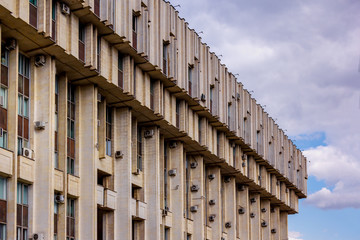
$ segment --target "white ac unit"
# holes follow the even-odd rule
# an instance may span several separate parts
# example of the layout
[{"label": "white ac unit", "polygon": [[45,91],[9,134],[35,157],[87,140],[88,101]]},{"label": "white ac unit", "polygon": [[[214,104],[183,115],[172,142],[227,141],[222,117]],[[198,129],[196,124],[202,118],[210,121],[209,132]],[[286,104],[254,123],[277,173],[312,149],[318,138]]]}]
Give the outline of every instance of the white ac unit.
[{"label": "white ac unit", "polygon": [[206,97],[205,94],[201,94],[201,101],[204,101],[202,102],[206,101]]},{"label": "white ac unit", "polygon": [[2,96],[0,96],[0,107],[3,107],[4,105],[4,97]]},{"label": "white ac unit", "polygon": [[115,151],[115,158],[119,159],[117,158],[123,158],[123,154],[122,151]]},{"label": "white ac unit", "polygon": [[137,171],[132,172],[134,173],[132,174],[139,175],[141,171],[138,167],[136,170]]},{"label": "white ac unit", "polygon": [[268,210],[266,208],[262,208],[261,211],[262,212],[264,213]]},{"label": "white ac unit", "polygon": [[168,210],[167,209],[163,209],[162,212],[162,216],[164,216],[162,217],[167,216],[168,212]]},{"label": "white ac unit", "polygon": [[16,39],[12,38],[10,40],[9,38],[6,42],[5,47],[8,51],[14,50],[16,47],[17,42]]},{"label": "white ac unit", "polygon": [[240,93],[237,93],[237,100],[240,100]]},{"label": "white ac unit", "polygon": [[198,163],[196,162],[191,162],[190,165],[191,168],[193,169],[197,167],[198,165]]},{"label": "white ac unit", "polygon": [[229,183],[231,181],[231,177],[227,176],[228,177],[224,177],[224,181],[225,183]]},{"label": "white ac unit", "polygon": [[215,205],[216,204],[216,200],[215,199],[211,199],[210,201],[209,199],[209,205]]},{"label": "white ac unit", "polygon": [[145,130],[144,132],[144,136],[145,138],[149,138],[153,137],[154,133],[154,130],[152,129],[148,130]]},{"label": "white ac unit", "polygon": [[262,227],[267,227],[267,222],[265,221],[264,220],[261,224]]},{"label": "white ac unit", "polygon": [[34,122],[35,126],[36,131],[37,130],[41,130],[45,129],[45,122],[41,121],[36,121]]},{"label": "white ac unit", "polygon": [[64,195],[56,195],[55,198],[55,202],[58,203],[63,204],[65,201]]},{"label": "white ac unit", "polygon": [[255,203],[256,202],[256,198],[251,198],[250,201],[251,203]]},{"label": "white ac unit", "polygon": [[175,170],[177,169],[172,169],[168,171],[168,175],[171,176],[176,176],[177,171]]},{"label": "white ac unit", "polygon": [[191,187],[191,191],[194,192],[196,192],[200,189],[198,185],[192,185]]},{"label": "white ac unit", "polygon": [[275,234],[277,232],[275,228],[273,229],[271,229],[271,233]]},{"label": "white ac unit", "polygon": [[41,233],[34,233],[32,239],[35,240],[45,240],[44,235]]},{"label": "white ac unit", "polygon": [[245,209],[242,207],[241,206],[238,210],[239,215],[240,214],[244,214],[245,213]]},{"label": "white ac unit", "polygon": [[225,225],[226,228],[231,228],[232,224],[231,226],[231,222],[226,222]]},{"label": "white ac unit", "polygon": [[209,174],[208,176],[209,180],[211,180],[215,179],[215,174]]},{"label": "white ac unit", "polygon": [[190,209],[191,212],[197,212],[198,210],[198,206],[191,206]]},{"label": "white ac unit", "polygon": [[169,145],[170,146],[168,147],[172,149],[177,147],[177,142],[175,141],[171,141]]},{"label": "white ac unit", "polygon": [[28,148],[23,147],[22,150],[22,154],[23,156],[28,158],[32,158],[32,150]]},{"label": "white ac unit", "polygon": [[216,215],[210,215],[209,217],[209,221],[212,222],[215,220]]},{"label": "white ac unit", "polygon": [[40,66],[44,66],[46,62],[46,56],[42,54],[40,54],[36,56],[35,59],[35,66],[40,67]]},{"label": "white ac unit", "polygon": [[255,213],[250,213],[250,217],[253,218],[255,217]]},{"label": "white ac unit", "polygon": [[69,6],[64,3],[61,3],[61,12],[66,15],[70,15],[70,10]]}]

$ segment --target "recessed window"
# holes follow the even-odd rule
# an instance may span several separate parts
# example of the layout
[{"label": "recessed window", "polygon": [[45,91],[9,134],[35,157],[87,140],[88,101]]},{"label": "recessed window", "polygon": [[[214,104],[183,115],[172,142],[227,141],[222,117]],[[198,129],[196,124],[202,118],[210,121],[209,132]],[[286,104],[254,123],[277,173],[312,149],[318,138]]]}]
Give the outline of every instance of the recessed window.
[{"label": "recessed window", "polygon": [[18,183],[17,186],[17,210],[16,214],[17,216],[16,220],[17,230],[17,239],[22,240],[27,240],[28,238],[28,225],[29,221],[28,216],[29,204],[28,206],[29,194],[29,189],[28,185],[22,183]]},{"label": "recessed window", "polygon": [[66,232],[67,240],[75,240],[75,199],[68,198],[67,201],[67,223]]},{"label": "recessed window", "polygon": [[67,173],[74,175],[75,173],[75,86],[69,83],[68,85],[67,104]]},{"label": "recessed window", "polygon": [[113,155],[112,154],[112,108],[111,108],[108,106],[106,106],[106,154],[109,156]]}]

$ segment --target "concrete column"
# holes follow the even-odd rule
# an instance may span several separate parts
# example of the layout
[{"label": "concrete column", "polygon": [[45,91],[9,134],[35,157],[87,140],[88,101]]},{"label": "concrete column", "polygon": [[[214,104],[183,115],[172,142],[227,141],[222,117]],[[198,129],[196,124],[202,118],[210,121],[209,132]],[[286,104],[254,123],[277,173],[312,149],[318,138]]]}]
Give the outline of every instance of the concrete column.
[{"label": "concrete column", "polygon": [[[237,229],[238,237],[242,240],[249,240],[250,238],[250,229],[249,218],[250,220],[249,194],[248,186],[244,186],[243,189],[237,191],[237,207],[238,207],[236,211],[238,224],[237,225]],[[239,208],[243,209],[243,213],[239,213]]]},{"label": "concrete column", "polygon": [[97,233],[97,206],[96,195],[97,177],[96,158],[93,157],[97,155],[95,146],[97,141],[97,92],[94,85],[87,85],[83,86],[79,86],[78,95],[76,100],[78,103],[78,113],[76,116],[76,129],[78,129],[78,133],[76,135],[76,147],[78,147],[76,153],[76,160],[79,167],[80,187],[80,197],[78,200],[77,208],[79,212],[77,216],[78,231],[76,233],[76,238],[81,239],[96,239]]},{"label": "concrete column", "polygon": [[8,100],[8,127],[8,149],[13,151],[13,176],[10,178],[8,178],[8,189],[7,218],[7,239],[16,239],[16,215],[17,193],[17,168],[18,164],[17,155],[17,140],[18,126],[17,122],[18,100],[18,65],[19,49],[17,45],[16,49],[9,52],[9,77]]},{"label": "concrete column", "polygon": [[[250,239],[252,240],[256,240],[261,239],[261,234],[260,211],[260,195],[257,193],[250,193],[250,231],[251,236]],[[253,213],[253,216],[251,216],[252,215]]]},{"label": "concrete column", "polygon": [[281,225],[280,234],[280,239],[283,240],[287,240],[288,238],[288,213],[283,211],[281,211],[280,214],[280,227]]},{"label": "concrete column", "polygon": [[34,216],[33,222],[34,224],[34,233],[43,233],[45,238],[49,239],[53,237],[54,218],[52,213],[54,212],[54,190],[53,183],[54,161],[54,151],[55,109],[55,75],[56,71],[55,66],[55,62],[48,55],[44,66],[34,68],[34,74],[36,78],[31,80],[34,82],[34,96],[33,100],[34,108],[33,118],[30,122],[30,129],[35,127],[34,126],[33,122],[38,121],[46,122],[45,129],[41,130],[36,130],[34,134],[34,144],[33,149],[36,155],[35,163],[36,165],[36,172],[42,174],[35,174],[35,183],[33,188],[34,202],[33,208]]},{"label": "concrete column", "polygon": [[114,151],[121,150],[124,158],[115,160],[114,170],[115,174],[114,185],[114,189],[117,193],[116,198],[116,208],[114,212],[115,218],[114,228],[115,232],[115,239],[131,239],[132,218],[131,213],[131,176],[132,172],[131,167],[132,151],[131,138],[132,120],[131,109],[127,108],[119,108],[115,110],[114,116]]},{"label": "concrete column", "polygon": [[270,226],[271,230],[275,229],[276,232],[275,233],[271,233],[271,240],[280,240],[280,211],[279,207],[273,207],[271,208],[270,217]]},{"label": "concrete column", "polygon": [[191,206],[197,206],[198,208],[197,212],[193,213],[190,213],[191,217],[194,226],[192,239],[203,239],[203,236],[205,236],[205,204],[207,204],[207,200],[205,197],[205,182],[204,169],[203,158],[201,155],[193,157],[193,162],[197,162],[197,167],[192,169],[190,168],[191,181],[191,185],[194,184],[198,185],[200,187],[199,191],[191,193]]},{"label": "concrete column", "polygon": [[144,140],[144,168],[145,201],[147,204],[147,217],[145,223],[145,240],[160,239],[160,226],[161,222],[160,207],[160,132],[159,127],[155,126],[150,128],[145,128],[145,131],[150,130],[154,130],[154,135]]},{"label": "concrete column", "polygon": [[236,239],[236,188],[236,182],[234,177],[231,177],[230,182],[224,184],[225,190],[224,188],[225,200],[225,210],[224,208],[225,216],[225,221],[223,224],[227,223],[225,222],[230,222],[231,224],[231,228],[224,228],[227,233],[227,236],[229,240]]},{"label": "concrete column", "polygon": [[214,221],[208,221],[209,225],[212,229],[212,239],[221,239],[222,235],[222,224],[221,199],[222,201],[221,194],[221,183],[222,179],[220,169],[219,167],[209,167],[208,170],[208,174],[214,174],[215,178],[209,182],[208,187],[209,185],[209,195],[208,193],[209,199],[207,200],[215,200],[215,205],[209,205],[208,210],[208,215],[209,217],[214,216],[216,216],[215,217]]},{"label": "concrete column", "polygon": [[270,240],[271,235],[271,231],[270,214],[270,200],[264,199],[262,199],[260,205],[261,203],[261,223],[265,221],[267,225],[266,227],[262,226],[261,225],[261,230],[262,240]]},{"label": "concrete column", "polygon": [[184,233],[184,228],[185,228],[183,219],[184,217],[184,193],[185,189],[184,182],[185,177],[184,172],[184,156],[183,143],[177,141],[177,147],[169,149],[169,163],[170,169],[176,169],[177,173],[176,176],[169,178],[170,200],[170,204],[169,209],[172,214],[172,224],[171,235],[170,239],[179,240],[183,239]]}]

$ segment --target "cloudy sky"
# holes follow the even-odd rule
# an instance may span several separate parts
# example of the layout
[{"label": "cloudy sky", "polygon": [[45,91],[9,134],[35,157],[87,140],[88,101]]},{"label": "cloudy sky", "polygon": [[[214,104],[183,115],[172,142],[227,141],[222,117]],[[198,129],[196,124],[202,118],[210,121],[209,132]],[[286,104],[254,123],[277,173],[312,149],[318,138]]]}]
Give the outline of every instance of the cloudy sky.
[{"label": "cloudy sky", "polygon": [[359,70],[360,48],[360,0],[280,0],[276,1],[264,0],[170,0],[173,5],[180,4],[179,12],[197,32],[203,32],[200,36],[222,60],[234,74],[239,74],[239,79],[258,101],[286,132],[309,160],[308,198],[300,202],[300,214],[289,217],[289,234],[291,240],[356,240],[360,239],[357,229],[360,215],[360,77]]}]

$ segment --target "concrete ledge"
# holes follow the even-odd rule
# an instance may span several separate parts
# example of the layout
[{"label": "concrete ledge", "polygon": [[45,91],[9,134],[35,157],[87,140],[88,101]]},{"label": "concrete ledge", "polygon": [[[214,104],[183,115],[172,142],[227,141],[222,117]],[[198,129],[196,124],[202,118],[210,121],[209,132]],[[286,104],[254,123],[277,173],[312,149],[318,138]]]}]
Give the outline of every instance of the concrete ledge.
[{"label": "concrete ledge", "polygon": [[206,239],[211,240],[212,240],[212,228],[208,226],[206,226]]},{"label": "concrete ledge", "polygon": [[145,220],[146,220],[147,204],[138,200],[134,199],[132,199],[131,202],[131,213],[134,219]]},{"label": "concrete ledge", "polygon": [[104,158],[98,159],[97,164],[97,168],[101,171],[110,175],[113,175],[113,158],[109,156],[106,155]]},{"label": "concrete ledge", "polygon": [[64,176],[63,171],[56,169],[55,168],[53,177],[54,183],[54,190],[61,192],[65,191],[64,190],[64,186],[63,188],[64,182]]},{"label": "concrete ledge", "polygon": [[187,233],[192,234],[193,234],[193,220],[190,219],[186,219]]},{"label": "concrete ledge", "polygon": [[2,148],[0,148],[0,175],[8,177],[13,175],[13,152],[10,151]]},{"label": "concrete ledge", "polygon": [[109,210],[115,210],[116,206],[116,192],[113,191],[109,189],[105,189],[104,194],[104,207]]},{"label": "concrete ledge", "polygon": [[172,212],[170,212],[168,211],[166,216],[165,217],[165,223],[164,223],[166,227],[172,227]]},{"label": "concrete ledge", "polygon": [[96,189],[97,195],[96,194],[97,198],[97,205],[100,205],[102,207],[104,204],[104,187],[101,185],[97,185]]},{"label": "concrete ledge", "polygon": [[68,185],[68,195],[72,196],[73,197],[79,197],[80,195],[80,178],[76,176],[69,174],[67,174]]},{"label": "concrete ledge", "polygon": [[32,159],[21,156],[18,156],[18,178],[26,183],[30,183],[30,184],[34,182],[35,174],[35,161]]}]

